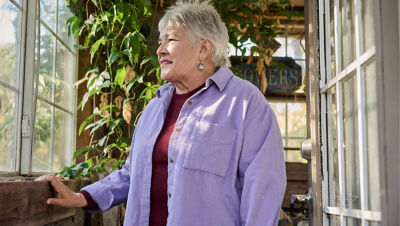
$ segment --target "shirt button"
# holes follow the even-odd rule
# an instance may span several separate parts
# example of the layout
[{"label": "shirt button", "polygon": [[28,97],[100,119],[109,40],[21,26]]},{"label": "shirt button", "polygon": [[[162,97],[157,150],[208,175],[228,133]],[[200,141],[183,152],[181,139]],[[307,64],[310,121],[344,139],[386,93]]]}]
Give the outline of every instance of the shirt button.
[{"label": "shirt button", "polygon": [[175,161],[171,158],[169,159],[170,163],[173,163]]},{"label": "shirt button", "polygon": [[168,193],[168,197],[171,198],[171,193]]},{"label": "shirt button", "polygon": [[190,99],[188,102],[189,105],[192,105],[192,101]]},{"label": "shirt button", "polygon": [[175,131],[178,132],[180,131],[180,128],[175,128]]}]

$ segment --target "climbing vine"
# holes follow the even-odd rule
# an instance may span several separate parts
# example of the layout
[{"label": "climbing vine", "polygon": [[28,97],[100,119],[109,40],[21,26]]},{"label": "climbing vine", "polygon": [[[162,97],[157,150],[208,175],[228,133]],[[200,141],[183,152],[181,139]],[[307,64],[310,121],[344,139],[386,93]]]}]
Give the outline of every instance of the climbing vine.
[{"label": "climbing vine", "polygon": [[[80,51],[85,51],[89,53],[91,65],[83,78],[76,83],[77,86],[86,86],[87,90],[78,106],[78,111],[82,110],[87,103],[93,106],[92,114],[83,121],[79,128],[79,135],[85,130],[90,130],[91,144],[74,152],[73,160],[80,159],[81,163],[64,167],[61,174],[73,178],[80,175],[89,176],[98,172],[102,173],[120,168],[124,163],[128,155],[135,123],[141,112],[148,102],[153,98],[158,87],[164,83],[160,77],[160,69],[157,58],[154,54],[149,51],[149,39],[148,34],[155,29],[157,16],[152,13],[161,11],[171,4],[171,1],[129,0],[65,0],[75,15],[68,19],[69,34],[74,36],[80,43],[74,47]],[[230,43],[243,55],[248,48],[245,43],[250,42],[254,44],[250,49],[249,61],[253,61],[253,56],[257,56],[257,68],[262,77],[266,87],[264,63],[270,65],[272,54],[271,41],[283,31],[277,26],[279,22],[274,16],[278,15],[287,17],[298,16],[302,15],[293,11],[289,0],[213,0],[214,4],[228,28]]]}]

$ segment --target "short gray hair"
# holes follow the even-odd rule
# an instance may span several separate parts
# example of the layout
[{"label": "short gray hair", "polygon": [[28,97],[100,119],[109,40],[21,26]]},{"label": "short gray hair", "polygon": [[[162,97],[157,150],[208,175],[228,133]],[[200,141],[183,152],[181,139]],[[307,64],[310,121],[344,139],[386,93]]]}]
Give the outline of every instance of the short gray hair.
[{"label": "short gray hair", "polygon": [[225,25],[222,21],[217,11],[209,0],[202,1],[200,0],[178,0],[175,4],[168,8],[159,23],[159,28],[160,32],[173,26],[183,27],[183,28],[188,34],[194,45],[203,39],[210,40],[213,44],[212,53],[212,59],[216,67],[225,66],[229,67],[230,63],[228,54],[229,42],[229,37],[227,29]]}]

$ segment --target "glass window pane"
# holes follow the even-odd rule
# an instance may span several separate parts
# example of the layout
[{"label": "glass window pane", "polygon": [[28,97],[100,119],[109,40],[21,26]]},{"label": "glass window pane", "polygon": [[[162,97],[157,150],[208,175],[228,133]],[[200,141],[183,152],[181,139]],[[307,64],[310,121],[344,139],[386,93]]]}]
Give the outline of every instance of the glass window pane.
[{"label": "glass window pane", "polygon": [[288,44],[287,48],[288,56],[289,56],[295,59],[305,59],[305,54],[304,47],[301,42],[302,40],[297,37],[288,37]]},{"label": "glass window pane", "polygon": [[305,84],[305,79],[306,69],[305,60],[296,60],[295,62],[299,65],[301,66],[301,70],[302,78],[301,84]]},{"label": "glass window pane", "polygon": [[343,97],[343,106],[342,104],[343,112],[343,142],[344,160],[345,188],[345,204],[346,208],[355,209],[361,208],[360,201],[360,178],[359,167],[360,169],[358,150],[358,132],[357,109],[357,86],[355,74],[351,74],[353,75],[349,75],[350,78],[342,83]]},{"label": "glass window pane", "polygon": [[329,166],[332,165],[329,171],[330,205],[333,206],[340,206],[340,195],[339,182],[340,184],[339,175],[339,164],[337,140],[337,116],[336,93],[336,87],[332,87],[328,92],[328,98],[327,102],[328,112],[328,150]]},{"label": "glass window pane", "polygon": [[40,17],[42,21],[46,24],[54,31],[56,31],[56,17],[57,5],[57,1],[51,0],[40,0]]},{"label": "glass window pane", "polygon": [[[41,26],[40,47],[40,72],[38,89],[38,95],[50,101],[52,101],[53,78],[54,58],[55,37],[43,26]],[[37,56],[37,50],[36,53]]]},{"label": "glass window pane", "polygon": [[69,18],[73,16],[72,12],[70,10],[67,6],[66,4],[67,4],[65,0],[58,0],[58,17],[57,30],[57,34],[60,38],[62,40],[69,46],[70,46],[72,49],[75,42],[73,36],[68,36],[68,28],[66,24],[66,22]]},{"label": "glass window pane", "polygon": [[355,11],[354,0],[340,0],[341,26],[341,39],[342,49],[341,53],[342,61],[342,71],[346,67],[353,61],[355,60],[356,54],[355,30]]},{"label": "glass window pane", "polygon": [[301,157],[301,155],[300,151],[285,151],[285,161],[288,162],[296,162],[307,163],[307,160]]},{"label": "glass window pane", "polygon": [[16,123],[15,123],[17,119],[16,114],[16,94],[8,89],[0,85],[0,171],[15,171],[16,169],[15,165],[16,161]]},{"label": "glass window pane", "polygon": [[0,36],[0,81],[8,84],[14,87],[18,87],[18,79],[19,57],[21,37],[21,13],[15,6],[11,4],[7,1],[0,1],[0,13],[1,17],[0,22],[0,26],[2,33]]},{"label": "glass window pane", "polygon": [[306,114],[306,104],[304,103],[287,103],[288,113],[288,137],[299,137],[297,138],[303,137],[307,137],[307,133]]},{"label": "glass window pane", "polygon": [[376,79],[376,67],[375,60],[372,60],[365,65],[364,68],[365,104],[366,130],[367,158],[367,167],[368,193],[369,198],[368,206],[370,210],[380,211],[380,201],[379,194],[380,196],[379,175],[379,166],[379,157],[378,134],[377,135],[378,127],[377,102]]},{"label": "glass window pane", "polygon": [[[286,103],[272,102],[270,102],[270,105],[274,112],[276,116],[281,132],[283,138],[286,137],[286,116],[285,118],[286,110]],[[286,142],[283,142],[284,147],[285,146],[287,145]]]},{"label": "glass window pane", "polygon": [[329,47],[330,52],[330,56],[331,74],[331,78],[335,77],[336,73],[335,56],[335,33],[334,14],[334,8],[335,2],[334,0],[330,0],[330,16],[329,20],[330,32],[330,49]]},{"label": "glass window pane", "polygon": [[329,215],[329,223],[330,221],[329,225],[332,226],[337,226],[341,225],[340,218],[340,216],[334,215]]},{"label": "glass window pane", "polygon": [[362,49],[364,53],[367,50],[375,44],[375,40],[374,13],[374,0],[365,0],[361,2],[362,4],[362,15],[363,35],[363,44]]},{"label": "glass window pane", "polygon": [[288,143],[287,147],[291,147],[300,148],[301,144],[301,142],[307,139],[306,137],[304,138],[298,139],[288,138]]},{"label": "glass window pane", "polygon": [[61,170],[65,166],[71,164],[71,153],[73,148],[72,144],[73,138],[73,116],[68,113],[55,109],[54,126],[54,141],[53,166],[53,171],[57,171]]},{"label": "glass window pane", "polygon": [[[7,1],[0,1],[0,27],[3,32],[0,36],[0,120],[0,171],[17,171],[16,166],[17,158],[16,151],[17,123],[16,125],[17,117],[18,95],[14,90],[19,90],[19,81],[20,55],[21,29],[22,15],[19,9],[6,0]],[[7,87],[13,88],[11,90]]]},{"label": "glass window pane", "polygon": [[52,107],[49,105],[39,100],[38,100],[37,104],[36,113],[35,124],[34,137],[34,141],[32,157],[32,170],[36,172],[51,172],[51,148],[52,136],[51,132],[52,122]]},{"label": "glass window pane", "polygon": [[229,56],[237,56],[239,51],[237,51],[237,50],[230,42],[229,45]]},{"label": "glass window pane", "polygon": [[[282,136],[282,140],[284,147],[291,147],[300,148],[301,142],[307,139],[306,111],[306,104],[302,102],[295,103],[287,102],[270,102],[270,105],[274,112],[277,118],[278,124],[279,124]],[[285,151],[285,160],[289,162],[301,162],[306,163],[307,161],[302,158],[299,151]]]},{"label": "glass window pane", "polygon": [[[74,113],[74,100],[75,96],[72,84],[75,82],[75,55],[63,44],[72,45],[72,39],[67,36],[66,20],[71,16],[69,9],[65,6],[64,1],[59,0],[55,1],[45,1],[41,0],[41,11],[49,15],[41,15],[42,20],[58,35],[63,42],[57,40],[56,38],[45,26],[41,25],[40,38],[40,66],[39,87],[38,94],[48,102],[53,103]],[[60,170],[63,166],[72,164],[71,162],[74,127],[73,115],[58,109],[39,99],[36,110],[35,133],[32,162],[32,171],[37,172],[47,172]],[[38,52],[36,49],[36,57],[38,57]]]},{"label": "glass window pane", "polygon": [[72,105],[74,97],[73,92],[73,82],[75,72],[74,68],[75,60],[74,55],[68,50],[59,42],[57,44],[56,66],[55,77],[54,81],[55,85],[54,95],[56,104],[65,108],[71,111],[74,111],[74,107]]},{"label": "glass window pane", "polygon": [[280,43],[281,45],[278,49],[278,50],[273,53],[273,56],[276,57],[285,57],[286,55],[286,41],[285,37],[276,37],[275,40],[276,41]]},{"label": "glass window pane", "polygon": [[[237,53],[241,56],[241,55],[245,56],[249,56],[251,52],[251,48],[254,46],[255,46],[257,45],[250,40],[249,38],[248,40],[242,43],[241,48],[246,51],[242,54],[242,51],[238,49]],[[257,54],[259,53],[255,53],[255,56],[259,55]]]},{"label": "glass window pane", "polygon": [[353,218],[349,217],[345,217],[346,223],[347,226],[360,226],[362,225],[361,220],[362,219]]},{"label": "glass window pane", "polygon": [[381,223],[380,222],[372,221],[368,221],[369,226],[381,226]]}]

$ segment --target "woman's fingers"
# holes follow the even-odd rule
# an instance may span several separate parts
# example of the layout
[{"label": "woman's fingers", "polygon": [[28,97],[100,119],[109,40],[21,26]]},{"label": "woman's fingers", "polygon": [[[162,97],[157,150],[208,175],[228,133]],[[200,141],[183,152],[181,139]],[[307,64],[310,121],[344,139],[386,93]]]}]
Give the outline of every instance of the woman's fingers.
[{"label": "woman's fingers", "polygon": [[55,205],[67,208],[72,208],[83,207],[87,206],[87,202],[84,196],[80,193],[72,193],[71,196],[58,198],[50,198],[47,200],[47,204],[51,205]]},{"label": "woman's fingers", "polygon": [[50,183],[58,194],[62,196],[64,196],[68,194],[69,193],[73,193],[67,186],[60,181],[58,179],[55,175],[43,175],[36,179],[35,181],[45,181],[50,182]]},{"label": "woman's fingers", "polygon": [[79,193],[75,193],[68,187],[65,184],[58,180],[56,176],[52,175],[45,175],[36,179],[35,181],[45,181],[49,182],[57,193],[57,198],[49,198],[46,203],[50,205],[55,205],[68,208],[81,207],[87,206],[87,202],[83,195]]},{"label": "woman's fingers", "polygon": [[55,205],[64,207],[64,200],[63,200],[59,198],[49,198],[46,203],[49,205]]},{"label": "woman's fingers", "polygon": [[38,177],[40,178],[35,179],[35,181],[45,181],[50,182],[53,186],[56,185],[56,186],[58,185],[54,182],[57,182],[57,179],[55,175],[48,174],[50,175],[45,175]]}]

